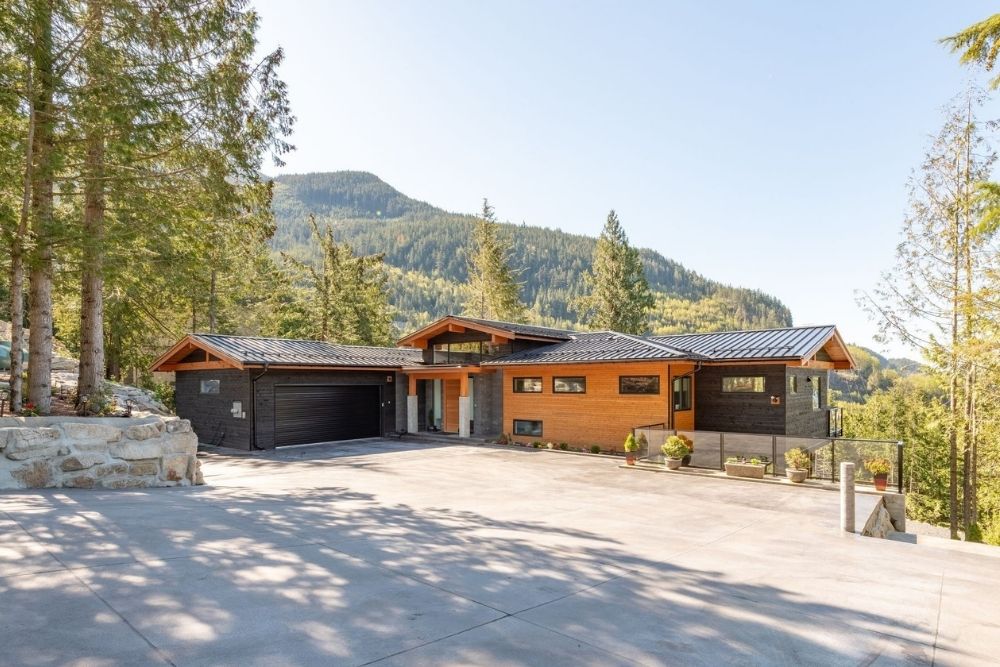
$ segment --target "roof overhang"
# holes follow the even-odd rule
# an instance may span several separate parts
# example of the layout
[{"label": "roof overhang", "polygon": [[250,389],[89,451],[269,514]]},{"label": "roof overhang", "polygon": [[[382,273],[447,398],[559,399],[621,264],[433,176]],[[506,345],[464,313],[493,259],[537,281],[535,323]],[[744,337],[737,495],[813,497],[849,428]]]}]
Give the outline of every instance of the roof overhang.
[{"label": "roof overhang", "polygon": [[543,336],[527,335],[523,333],[518,333],[500,326],[467,320],[463,318],[454,316],[446,316],[398,340],[397,345],[401,347],[410,347],[420,349],[427,349],[430,340],[442,334],[451,333],[463,334],[471,331],[490,336],[490,342],[494,344],[505,344],[515,340],[530,340],[557,343],[561,339]]},{"label": "roof overhang", "polygon": [[[836,370],[848,370],[856,368],[856,363],[847,346],[836,327],[832,328],[830,335],[818,343],[811,352],[802,359],[801,365],[806,367],[821,368]],[[816,358],[820,351],[825,351],[830,360],[820,360]]]},{"label": "roof overhang", "polygon": [[[212,346],[194,338],[188,334],[157,359],[150,367],[151,372],[166,372],[195,370],[244,369],[244,364]],[[189,359],[193,352],[204,351],[204,359]]]}]

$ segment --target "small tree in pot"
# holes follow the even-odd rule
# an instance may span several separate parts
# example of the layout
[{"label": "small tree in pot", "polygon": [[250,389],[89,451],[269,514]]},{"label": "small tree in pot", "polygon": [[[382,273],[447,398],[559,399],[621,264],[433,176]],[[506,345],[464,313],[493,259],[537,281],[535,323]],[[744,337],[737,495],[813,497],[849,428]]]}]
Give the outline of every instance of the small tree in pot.
[{"label": "small tree in pot", "polygon": [[804,450],[800,448],[794,448],[785,452],[786,470],[786,475],[789,480],[794,483],[800,483],[804,482],[808,475],[808,470],[810,462],[808,453]]},{"label": "small tree in pot", "polygon": [[690,450],[684,440],[680,436],[672,435],[666,439],[665,443],[661,447],[661,451],[665,458],[665,462],[668,469],[675,470],[681,466],[684,457],[690,454]]},{"label": "small tree in pot", "polygon": [[639,450],[639,445],[633,433],[630,433],[625,440],[623,447],[626,454],[626,463],[629,465],[635,465],[636,457],[635,452]]},{"label": "small tree in pot", "polygon": [[866,470],[873,475],[873,480],[877,491],[886,491],[888,474],[891,470],[891,463],[887,458],[878,457],[872,459],[866,460],[864,464]]}]

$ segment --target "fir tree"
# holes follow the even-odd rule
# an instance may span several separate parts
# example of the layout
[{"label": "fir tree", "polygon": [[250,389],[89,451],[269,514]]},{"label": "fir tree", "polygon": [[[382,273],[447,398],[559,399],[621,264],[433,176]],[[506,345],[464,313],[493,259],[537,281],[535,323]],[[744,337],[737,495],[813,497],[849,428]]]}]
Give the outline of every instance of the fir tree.
[{"label": "fir tree", "polygon": [[468,257],[469,297],[465,306],[465,314],[479,318],[518,322],[524,319],[525,307],[520,298],[521,285],[518,281],[518,274],[511,266],[513,247],[511,240],[506,236],[495,218],[493,207],[484,198],[482,214],[475,224],[472,235],[473,248]]}]

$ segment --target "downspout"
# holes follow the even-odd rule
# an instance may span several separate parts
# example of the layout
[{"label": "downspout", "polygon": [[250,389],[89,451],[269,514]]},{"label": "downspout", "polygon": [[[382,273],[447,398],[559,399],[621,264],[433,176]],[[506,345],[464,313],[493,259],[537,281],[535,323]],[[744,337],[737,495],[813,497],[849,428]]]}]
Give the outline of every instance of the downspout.
[{"label": "downspout", "polygon": [[255,385],[257,380],[267,373],[268,369],[268,362],[265,360],[263,370],[256,376],[251,378],[250,414],[251,424],[251,432],[250,451],[257,450],[256,408],[256,392]]}]

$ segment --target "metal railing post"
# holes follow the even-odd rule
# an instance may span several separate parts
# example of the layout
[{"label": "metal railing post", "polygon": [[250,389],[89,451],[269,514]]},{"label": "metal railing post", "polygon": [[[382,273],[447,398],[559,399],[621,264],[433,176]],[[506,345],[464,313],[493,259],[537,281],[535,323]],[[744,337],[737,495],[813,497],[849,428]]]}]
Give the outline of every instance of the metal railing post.
[{"label": "metal railing post", "polygon": [[772,465],[772,476],[777,476],[776,464],[777,458],[777,435],[772,435],[772,455],[771,459]]},{"label": "metal railing post", "polygon": [[836,471],[835,442],[834,439],[831,439],[831,482],[837,482]]},{"label": "metal railing post", "polygon": [[904,454],[904,443],[901,441],[897,441],[897,490],[901,495],[903,492],[903,476]]},{"label": "metal railing post", "polygon": [[720,457],[720,461],[719,470],[725,470],[725,450],[724,433],[720,431],[719,435]]}]

